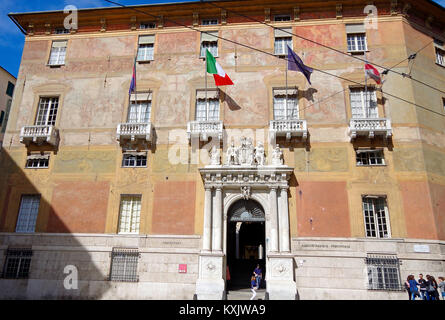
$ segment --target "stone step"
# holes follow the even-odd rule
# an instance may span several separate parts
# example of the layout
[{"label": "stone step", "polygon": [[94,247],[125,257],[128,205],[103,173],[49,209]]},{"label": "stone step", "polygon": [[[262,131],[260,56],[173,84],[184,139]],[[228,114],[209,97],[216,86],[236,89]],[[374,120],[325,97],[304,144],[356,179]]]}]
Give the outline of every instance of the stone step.
[{"label": "stone step", "polygon": [[[250,289],[239,289],[241,290],[237,290],[229,291],[227,293],[227,300],[248,300],[252,297],[252,293]],[[265,300],[266,289],[261,289],[261,290],[257,290],[257,292],[256,297],[252,300]]]}]

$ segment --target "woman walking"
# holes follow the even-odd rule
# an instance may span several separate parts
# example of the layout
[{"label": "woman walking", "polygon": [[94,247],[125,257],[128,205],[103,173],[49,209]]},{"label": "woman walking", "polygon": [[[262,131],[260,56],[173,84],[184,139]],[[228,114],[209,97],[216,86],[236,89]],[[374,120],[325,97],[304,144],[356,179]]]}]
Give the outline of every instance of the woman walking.
[{"label": "woman walking", "polygon": [[430,297],[430,300],[439,300],[439,294],[437,290],[438,286],[438,285],[434,277],[429,275],[427,275],[428,284],[427,289],[428,293]]},{"label": "woman walking", "polygon": [[408,281],[411,294],[411,300],[415,300],[416,296],[420,296],[417,285],[418,287],[420,284],[415,280],[414,275],[409,275],[407,279],[407,281]]},{"label": "woman walking", "polygon": [[249,299],[252,300],[254,299],[256,295],[256,291],[258,288],[257,282],[256,280],[255,273],[253,273],[253,275],[251,277],[251,285],[252,297]]},{"label": "woman walking", "polygon": [[438,286],[440,289],[442,297],[442,300],[445,300],[445,278],[443,277],[439,277],[439,282]]}]

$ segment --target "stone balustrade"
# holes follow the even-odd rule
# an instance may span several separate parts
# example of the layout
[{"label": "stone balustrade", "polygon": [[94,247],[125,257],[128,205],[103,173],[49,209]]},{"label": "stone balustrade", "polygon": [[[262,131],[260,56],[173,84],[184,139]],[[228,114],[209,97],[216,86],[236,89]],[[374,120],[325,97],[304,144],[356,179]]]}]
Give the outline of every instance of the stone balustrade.
[{"label": "stone balustrade", "polygon": [[302,137],[305,141],[308,135],[307,124],[306,120],[295,119],[293,120],[270,120],[270,126],[269,130],[271,139],[275,139],[276,137],[285,136],[287,141],[294,137]]},{"label": "stone balustrade", "polygon": [[26,144],[27,146],[30,142],[39,144],[46,143],[56,146],[58,143],[58,130],[52,125],[34,125],[32,126],[25,126],[21,128],[20,137],[20,142]]},{"label": "stone balustrade", "polygon": [[151,123],[144,122],[142,123],[120,123],[117,128],[117,140],[122,142],[124,140],[129,140],[134,141],[137,139],[141,139],[151,143],[152,137],[152,127]]},{"label": "stone balustrade", "polygon": [[215,137],[216,135],[221,141],[223,137],[223,121],[190,121],[187,125],[187,134],[189,141],[193,137],[197,137],[203,141],[208,141],[208,137],[211,136]]},{"label": "stone balustrade", "polygon": [[392,137],[392,131],[391,120],[382,118],[371,119],[351,119],[349,127],[349,132],[352,141],[354,139],[358,136],[366,136],[373,139],[376,135],[381,135],[387,138]]}]

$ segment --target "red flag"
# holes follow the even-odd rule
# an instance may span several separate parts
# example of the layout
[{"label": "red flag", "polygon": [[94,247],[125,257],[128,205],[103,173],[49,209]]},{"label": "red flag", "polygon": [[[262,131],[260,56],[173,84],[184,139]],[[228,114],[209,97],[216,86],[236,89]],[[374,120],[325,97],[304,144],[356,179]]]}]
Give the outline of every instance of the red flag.
[{"label": "red flag", "polygon": [[370,77],[375,80],[377,84],[381,84],[382,83],[381,78],[381,76],[378,70],[373,66],[369,64],[365,64],[365,74],[366,74]]}]

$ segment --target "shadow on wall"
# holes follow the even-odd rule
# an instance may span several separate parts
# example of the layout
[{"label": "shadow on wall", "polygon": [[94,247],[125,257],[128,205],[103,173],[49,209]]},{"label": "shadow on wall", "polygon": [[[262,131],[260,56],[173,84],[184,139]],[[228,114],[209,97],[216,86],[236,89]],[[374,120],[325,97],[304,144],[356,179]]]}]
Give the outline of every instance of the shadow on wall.
[{"label": "shadow on wall", "polygon": [[[50,183],[47,169],[31,169],[25,174],[24,169],[18,166],[16,162],[3,147],[0,151],[0,286],[0,299],[99,299],[104,298],[105,293],[113,286],[113,282],[108,281],[111,256],[109,249],[103,249],[113,245],[110,237],[91,234],[73,235],[69,228],[58,214],[58,208],[54,208],[48,200],[52,202],[58,196],[56,183]],[[19,212],[22,213],[20,221],[32,221],[33,207],[38,207],[38,212],[35,231],[30,233],[16,232],[17,228],[25,231],[31,224],[21,223],[17,227]],[[71,193],[77,192],[78,184],[70,182]],[[64,207],[64,212],[70,212],[77,213],[75,208]],[[76,290],[76,269],[78,281]],[[28,212],[28,216],[22,215]],[[71,205],[67,202],[65,206]],[[29,273],[27,266],[29,262]]]}]

